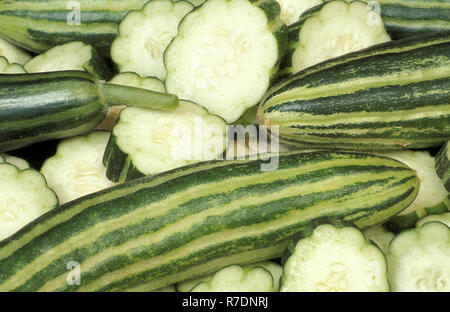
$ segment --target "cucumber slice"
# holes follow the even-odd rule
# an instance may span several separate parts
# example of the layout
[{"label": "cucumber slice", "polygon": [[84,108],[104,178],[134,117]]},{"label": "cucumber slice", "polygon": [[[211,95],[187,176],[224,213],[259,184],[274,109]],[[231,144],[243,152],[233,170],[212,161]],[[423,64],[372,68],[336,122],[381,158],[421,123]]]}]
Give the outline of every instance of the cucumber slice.
[{"label": "cucumber slice", "polygon": [[[277,263],[270,261],[263,261],[265,262],[260,262],[242,266],[246,270],[256,267],[261,267],[265,269],[271,273],[273,278],[275,291],[279,291],[279,284],[280,280],[283,270],[282,266]],[[200,277],[184,281],[177,284],[176,287],[178,292],[188,292],[192,289],[198,284],[205,281],[209,280],[213,277],[213,273],[212,275]]]},{"label": "cucumber slice", "polygon": [[387,252],[390,243],[395,236],[392,232],[388,231],[383,225],[377,225],[379,226],[372,227],[364,231],[364,234],[368,240],[372,241],[374,243],[385,253]]},{"label": "cucumber slice", "polygon": [[435,166],[435,159],[428,152],[422,151],[398,151],[394,152],[389,152],[378,154],[398,160],[415,170],[421,183],[418,195],[414,202],[406,209],[390,220],[387,224],[389,229],[395,233],[408,228],[414,227],[419,218],[423,217],[429,214],[440,214],[448,211],[450,207],[449,195],[436,173]]},{"label": "cucumber slice", "polygon": [[29,163],[25,160],[21,158],[13,156],[7,154],[1,153],[0,156],[0,162],[5,162],[13,165],[22,170],[24,170],[30,168],[30,167]]},{"label": "cucumber slice", "polygon": [[56,155],[46,160],[40,171],[46,178],[50,187],[54,189],[57,194],[61,204],[115,185],[116,184],[107,179],[106,174],[106,168],[103,166],[102,159],[106,146],[110,136],[110,132],[96,131],[88,135],[75,137],[61,141],[58,145]]},{"label": "cucumber slice", "polygon": [[37,171],[32,169],[21,170],[13,165],[6,163],[0,163],[0,241],[10,236],[27,224],[58,205],[58,200],[56,194],[47,186],[44,176]]},{"label": "cucumber slice", "polygon": [[175,94],[183,99],[192,101],[206,108],[212,113],[220,116],[231,124],[240,118],[246,110],[256,105],[261,99],[268,88],[278,69],[279,58],[283,55],[286,41],[286,27],[279,18],[280,5],[274,0],[266,0],[254,2],[247,0],[210,0],[186,15],[180,24],[178,34],[171,42],[164,55],[164,61],[167,71],[166,88],[169,93]]},{"label": "cucumber slice", "polygon": [[[289,34],[294,43],[293,45],[294,49],[291,56],[292,70],[295,73],[320,62],[368,47],[377,44],[390,41],[390,37],[387,33],[381,18],[377,12],[370,11],[365,3],[358,1],[348,3],[340,0],[328,2],[314,10],[308,11],[301,17],[299,22],[290,26]],[[374,21],[369,18],[370,14],[376,15],[379,18]]]},{"label": "cucumber slice", "polygon": [[186,14],[195,7],[190,3],[185,1],[159,0],[150,0],[142,10],[129,13],[121,23],[118,36],[114,41],[111,48],[111,56],[113,60],[118,66],[121,72],[131,71],[143,76],[153,76],[158,78],[164,80],[166,76],[163,59],[164,52],[170,42],[177,33],[179,23]]},{"label": "cucumber slice", "polygon": [[401,233],[394,238],[389,247],[387,257],[389,268],[389,279],[393,292],[438,292],[450,292],[450,228],[441,222],[429,222],[418,228],[408,230]]},{"label": "cucumber slice", "polygon": [[298,241],[294,252],[288,259],[284,267],[281,290],[283,292],[294,292],[298,291],[313,292],[320,292],[341,291],[346,292],[389,291],[386,260],[382,252],[377,247],[370,243],[358,229],[351,227],[338,228],[332,225],[327,224],[318,226],[310,237]]},{"label": "cucumber slice", "polygon": [[[165,93],[165,87],[163,82],[158,79],[154,77],[148,77],[144,78],[135,73],[128,72],[126,73],[122,73],[114,76],[110,83],[139,88],[145,89],[157,92]],[[104,130],[111,131],[116,123],[120,112],[127,106],[112,106],[108,108],[108,111],[104,121],[96,128],[99,130]]]},{"label": "cucumber slice", "polygon": [[436,215],[430,215],[422,218],[418,220],[417,224],[416,222],[416,227],[420,227],[429,222],[431,222],[435,221],[443,223],[450,227],[450,212],[445,213]]},{"label": "cucumber slice", "polygon": [[280,18],[286,25],[290,25],[298,21],[302,13],[313,7],[314,7],[323,3],[323,0],[277,0],[281,8]]},{"label": "cucumber slice", "polygon": [[10,63],[16,63],[22,65],[23,65],[27,62],[32,58],[30,54],[29,54],[24,50],[16,46],[0,36],[0,56],[2,56],[6,58]]},{"label": "cucumber slice", "polygon": [[219,117],[209,114],[207,110],[193,103],[185,101],[180,101],[179,107],[170,111],[160,111],[129,107],[124,109],[120,114],[119,120],[115,126],[104,157],[104,163],[107,167],[107,177],[113,181],[120,182],[133,179],[147,175],[152,175],[197,162],[215,159],[223,153],[227,146],[226,122]]},{"label": "cucumber slice", "polygon": [[71,70],[87,71],[99,79],[108,80],[112,78],[113,72],[102,58],[98,54],[94,48],[81,42],[73,42],[54,47],[46,52],[35,57],[25,64],[25,70],[30,73],[49,72]]},{"label": "cucumber slice", "polygon": [[435,166],[437,174],[441,178],[446,189],[450,192],[450,140],[439,152],[436,156],[436,162]]},{"label": "cucumber slice", "polygon": [[0,74],[17,74],[26,73],[26,72],[22,66],[20,64],[10,63],[5,57],[1,56],[0,57]]},{"label": "cucumber slice", "polygon": [[189,4],[190,3],[196,7],[201,5],[207,1],[208,0],[188,0]]},{"label": "cucumber slice", "polygon": [[198,284],[190,292],[274,292],[274,280],[270,272],[264,268],[259,266],[247,269],[238,265],[231,265],[220,270],[209,279]]}]

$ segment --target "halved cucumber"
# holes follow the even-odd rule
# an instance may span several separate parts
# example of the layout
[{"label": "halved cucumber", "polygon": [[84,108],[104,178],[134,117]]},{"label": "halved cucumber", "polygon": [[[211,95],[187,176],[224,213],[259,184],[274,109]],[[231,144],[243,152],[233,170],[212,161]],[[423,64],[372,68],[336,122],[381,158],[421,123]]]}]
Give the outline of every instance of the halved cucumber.
[{"label": "halved cucumber", "polygon": [[274,284],[274,279],[269,271],[262,267],[258,266],[247,269],[238,265],[231,265],[220,270],[207,280],[199,283],[190,292],[271,292],[275,291]]},{"label": "halved cucumber", "polygon": [[[296,73],[306,68],[326,60],[352,52],[360,50],[373,45],[385,42],[390,40],[381,18],[377,12],[371,11],[365,3],[359,1],[349,2],[339,0],[327,2],[308,11],[302,16],[298,22],[290,26],[289,31],[289,36],[291,41],[292,54],[287,54],[291,59],[286,62],[292,66],[292,72]],[[370,18],[371,14],[377,16],[377,19]]]},{"label": "halved cucumber", "polygon": [[0,74],[17,74],[26,73],[26,72],[23,67],[19,64],[14,63],[10,63],[5,57],[1,56],[0,57]]},{"label": "halved cucumber", "polygon": [[276,0],[280,4],[281,10],[280,18],[286,25],[290,25],[298,21],[302,13],[313,7],[314,7],[323,3],[323,0]]},{"label": "halved cucumber", "polygon": [[387,224],[389,229],[396,233],[407,228],[414,227],[419,218],[423,217],[429,214],[438,214],[449,211],[450,203],[449,194],[445,188],[436,173],[435,166],[435,159],[427,151],[398,151],[392,152],[380,153],[385,156],[401,161],[416,171],[416,173],[421,183],[418,195],[414,202],[406,209],[390,220]]},{"label": "halved cucumber", "polygon": [[178,34],[172,41],[165,52],[164,58],[167,74],[165,84],[168,92],[177,95],[183,99],[192,101],[206,108],[212,113],[220,116],[225,119],[228,123],[232,123],[240,118],[246,110],[256,105],[261,99],[269,87],[271,80],[276,75],[280,58],[283,56],[287,41],[286,27],[279,18],[280,8],[275,0],[252,1],[248,0],[209,0],[199,7],[187,14],[180,24]]},{"label": "halved cucumber", "polygon": [[443,223],[450,227],[450,212],[447,212],[447,213],[432,215],[427,216],[420,219],[418,221],[416,224],[416,227],[420,227],[429,222],[433,222],[435,221]]},{"label": "halved cucumber", "polygon": [[[129,72],[121,73],[113,77],[110,83],[139,88],[145,89],[157,92],[165,93],[165,87],[163,82],[158,79],[154,77],[146,77],[144,78],[135,73]],[[104,130],[111,131],[116,123],[120,112],[127,106],[110,106],[108,110],[105,120],[96,128],[99,130]]]},{"label": "halved cucumber", "polygon": [[57,194],[61,204],[115,185],[116,184],[107,179],[106,174],[106,169],[103,165],[102,160],[104,152],[110,136],[110,132],[96,131],[88,135],[75,137],[61,141],[58,145],[56,155],[46,160],[41,169],[41,173],[46,177],[48,184]]},{"label": "halved cucumber", "polygon": [[23,65],[32,58],[30,54],[29,54],[24,50],[16,46],[0,36],[0,56],[2,56],[6,58],[10,63],[16,63],[22,65]]},{"label": "halved cucumber", "polygon": [[10,236],[27,224],[58,205],[58,200],[56,194],[47,186],[44,176],[37,171],[32,169],[21,170],[14,166],[8,163],[0,163],[0,241]]},{"label": "halved cucumber", "polygon": [[21,158],[9,155],[10,154],[1,153],[0,156],[0,162],[5,162],[13,165],[22,170],[24,170],[30,168],[30,167],[29,163],[25,160]]},{"label": "halved cucumber", "polygon": [[394,238],[389,247],[387,257],[389,268],[389,279],[393,292],[416,292],[420,291],[431,292],[450,292],[450,230],[448,226],[439,222],[429,222],[418,228],[408,230],[401,233]]},{"label": "halved cucumber", "polygon": [[341,291],[346,292],[389,291],[386,260],[382,252],[375,245],[371,244],[357,228],[349,227],[339,228],[332,225],[326,224],[318,226],[310,237],[298,241],[292,254],[285,263],[281,289],[282,292],[320,292]]},{"label": "halved cucumber", "polygon": [[437,174],[441,178],[446,189],[450,192],[450,141],[446,143],[446,144],[439,152],[436,156],[436,162],[435,166]]},{"label": "halved cucumber", "polygon": [[364,231],[364,234],[366,238],[374,243],[385,253],[387,252],[390,243],[395,236],[395,234],[386,229],[383,225],[378,225],[374,227],[372,227]]},{"label": "halved cucumber", "polygon": [[179,23],[186,14],[195,7],[190,3],[185,1],[159,0],[150,0],[142,10],[130,12],[120,24],[119,35],[112,44],[111,53],[112,59],[118,66],[121,72],[131,71],[143,76],[154,76],[162,80],[166,78],[166,72],[163,61],[163,54],[172,39],[177,33]]},{"label": "halved cucumber", "polygon": [[103,58],[101,58],[93,47],[82,42],[72,42],[66,44],[54,47],[46,52],[35,57],[25,64],[25,70],[30,73],[47,72],[70,70],[74,70],[87,71],[99,79],[108,80],[112,78],[113,73]]},{"label": "halved cucumber", "polygon": [[115,125],[104,156],[104,163],[107,167],[107,177],[113,181],[120,182],[148,175],[156,174],[197,162],[215,159],[222,155],[227,146],[227,126],[224,120],[217,116],[209,114],[207,110],[191,102],[180,101],[179,107],[171,111],[159,111],[128,107],[121,112],[117,124]]},{"label": "halved cucumber", "polygon": [[[273,287],[275,291],[279,291],[279,284],[280,280],[283,270],[282,266],[277,263],[270,261],[260,262],[242,266],[247,270],[257,267],[261,267],[265,269],[271,273],[273,278],[274,285]],[[213,274],[209,275],[184,281],[177,284],[176,287],[178,292],[188,292],[192,290],[196,285],[202,282],[209,280],[213,277]]]}]

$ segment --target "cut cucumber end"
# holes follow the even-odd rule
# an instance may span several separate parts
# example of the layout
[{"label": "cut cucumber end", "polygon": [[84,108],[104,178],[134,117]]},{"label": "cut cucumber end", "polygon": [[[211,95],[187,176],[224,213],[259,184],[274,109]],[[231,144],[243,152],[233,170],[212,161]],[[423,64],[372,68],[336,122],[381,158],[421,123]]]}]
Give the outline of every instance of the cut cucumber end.
[{"label": "cut cucumber end", "polygon": [[386,260],[380,249],[368,242],[364,236],[358,229],[351,227],[338,228],[331,225],[319,225],[309,238],[302,239],[297,244],[294,252],[287,261],[284,268],[281,291],[288,292],[304,291],[308,292],[353,291],[389,291],[389,284],[387,278],[387,271]]},{"label": "cut cucumber end", "polygon": [[26,73],[25,69],[20,65],[19,64],[11,63],[5,57],[1,56],[0,57],[0,74],[19,74]]}]

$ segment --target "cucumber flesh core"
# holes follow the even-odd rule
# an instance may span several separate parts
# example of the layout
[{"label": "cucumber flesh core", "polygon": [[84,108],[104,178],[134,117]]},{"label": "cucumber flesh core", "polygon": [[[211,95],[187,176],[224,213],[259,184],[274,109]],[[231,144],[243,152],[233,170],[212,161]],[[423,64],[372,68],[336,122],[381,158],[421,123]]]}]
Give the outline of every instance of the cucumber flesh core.
[{"label": "cucumber flesh core", "polygon": [[202,282],[195,286],[191,291],[194,292],[269,292],[274,291],[274,282],[271,273],[262,267],[255,267],[248,269],[243,268],[242,266],[234,265],[223,268],[216,273],[209,280]]},{"label": "cucumber flesh core", "polygon": [[[163,82],[156,78],[152,77],[141,78],[138,74],[129,72],[116,75],[109,83],[139,88],[162,93],[165,93],[165,87]],[[108,108],[107,116],[103,122],[96,129],[111,131],[116,123],[120,112],[127,106],[123,105],[121,106],[112,106]]]},{"label": "cucumber flesh core", "polygon": [[168,92],[178,95],[182,99],[190,100],[206,108],[212,113],[220,116],[230,123],[234,122],[242,116],[247,109],[257,104],[269,87],[270,79],[278,60],[278,46],[276,38],[271,31],[264,11],[252,5],[249,1],[226,0],[215,0],[207,2],[187,15],[180,24],[179,33],[172,41],[165,53],[164,60],[167,69],[166,88]]},{"label": "cucumber flesh core", "polygon": [[321,0],[277,0],[280,5],[281,9],[280,18],[286,25],[290,25],[298,21],[301,14],[307,10],[315,6],[323,3],[323,1]]},{"label": "cucumber flesh core", "polygon": [[416,227],[420,227],[429,222],[437,221],[442,223],[445,224],[450,227],[450,212],[445,213],[436,215],[430,215],[422,218],[416,223]]},{"label": "cucumber flesh core", "polygon": [[5,39],[0,36],[0,56],[2,56],[6,58],[10,63],[16,63],[18,64],[23,65],[27,62],[32,58],[27,52],[18,47],[17,47]]},{"label": "cucumber flesh core", "polygon": [[135,11],[127,15],[120,25],[119,36],[113,43],[111,50],[111,55],[113,60],[119,67],[122,72],[127,71],[131,71],[143,76],[154,76],[164,81],[166,74],[163,61],[163,54],[170,42],[177,33],[178,26],[181,20],[194,6],[188,2],[184,1],[174,2],[170,0],[152,0],[140,11]]},{"label": "cucumber flesh core", "polygon": [[7,154],[1,153],[0,156],[0,162],[5,162],[13,165],[22,170],[24,170],[30,168],[30,167],[29,163],[25,160],[21,158],[13,156]]},{"label": "cucumber flesh core", "polygon": [[295,247],[295,251],[285,263],[281,291],[288,292],[304,291],[309,292],[320,292],[341,291],[345,292],[356,291],[389,291],[389,286],[387,278],[386,260],[382,252],[375,246],[369,243],[361,232],[355,228],[349,227],[339,229],[331,225],[323,225],[316,228],[313,234],[308,238],[299,241]]},{"label": "cucumber flesh core", "polygon": [[102,160],[105,149],[111,133],[105,132],[97,131],[87,135],[63,140],[58,146],[56,155],[46,160],[40,171],[46,178],[50,187],[57,193],[60,203],[63,204],[75,199],[101,190],[116,185],[107,179],[106,174],[106,169],[103,165]]},{"label": "cucumber flesh core", "polygon": [[394,234],[386,229],[381,225],[377,225],[379,226],[372,227],[364,231],[364,234],[368,240],[372,241],[374,243],[385,253],[387,252],[390,243],[395,236]]},{"label": "cucumber flesh core", "polygon": [[17,74],[26,73],[26,72],[22,66],[18,64],[13,64],[8,61],[5,57],[0,56],[0,74]]},{"label": "cucumber flesh core", "polygon": [[[279,290],[279,283],[283,270],[282,266],[274,262],[270,261],[264,261],[247,265],[244,265],[243,268],[247,270],[256,267],[261,267],[265,269],[271,273],[273,278],[275,292]],[[212,275],[196,278],[181,282],[176,285],[177,290],[180,292],[188,292],[192,289],[198,284],[205,281],[209,280],[213,277],[213,273]]]},{"label": "cucumber flesh core", "polygon": [[114,128],[113,132],[119,149],[131,157],[133,165],[144,175],[156,174],[197,162],[215,159],[226,149],[226,124],[221,118],[211,115],[203,108],[193,103],[181,100],[178,109],[168,112],[135,108],[126,108],[121,112],[118,124]]},{"label": "cucumber flesh core", "polygon": [[[395,227],[396,220],[400,220],[400,218],[407,218],[411,220],[407,226],[412,228],[418,219],[431,213],[437,213],[445,211],[450,207],[448,195],[449,195],[436,173],[435,166],[435,159],[428,152],[416,151],[399,151],[397,152],[390,152],[382,153],[381,155],[398,160],[415,170],[420,182],[420,187],[419,192],[414,202],[397,216],[392,219],[389,224]],[[392,229],[396,231],[401,229]]]},{"label": "cucumber flesh core", "polygon": [[1,163],[0,166],[0,241],[10,236],[27,224],[58,205],[58,200],[55,194],[46,184],[44,177],[38,172],[31,169],[21,170],[11,164]]},{"label": "cucumber flesh core", "polygon": [[292,56],[292,67],[294,72],[298,72],[306,68],[326,60],[366,48],[373,45],[385,42],[390,41],[390,38],[386,31],[380,16],[378,22],[372,21],[368,18],[369,14],[377,14],[377,13],[369,11],[364,3],[358,2],[347,3],[343,1],[333,1],[323,6],[323,7],[317,15],[312,16],[306,20],[300,30],[298,46],[295,49]]},{"label": "cucumber flesh core", "polygon": [[449,227],[442,223],[438,222],[430,222],[425,224],[421,227],[405,231],[400,234],[391,242],[387,256],[389,267],[389,280],[393,291],[399,292],[438,291],[446,292],[450,291],[450,232]]}]

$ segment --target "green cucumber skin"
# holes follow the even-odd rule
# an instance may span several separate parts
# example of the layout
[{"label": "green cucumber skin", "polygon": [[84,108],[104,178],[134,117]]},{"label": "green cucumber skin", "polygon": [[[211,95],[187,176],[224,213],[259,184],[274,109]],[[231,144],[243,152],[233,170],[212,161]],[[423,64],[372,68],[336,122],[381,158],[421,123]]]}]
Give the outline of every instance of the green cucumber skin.
[{"label": "green cucumber skin", "polygon": [[448,151],[450,147],[450,142],[447,142],[444,147],[440,150],[436,156],[436,171],[438,175],[443,181],[445,187],[450,193],[450,160],[447,155],[448,155]]},{"label": "green cucumber skin", "polygon": [[95,47],[103,55],[109,56],[109,49],[118,32],[118,26],[126,14],[130,11],[142,8],[148,0],[111,0],[95,1],[85,0],[77,1],[81,6],[80,25],[69,25],[67,19],[72,10],[69,6],[71,0],[60,0],[52,1],[50,6],[47,1],[33,0],[0,1],[0,33],[17,45],[34,52],[40,53],[58,45],[74,41],[82,41]]},{"label": "green cucumber skin", "polygon": [[[414,36],[441,32],[450,31],[450,4],[448,0],[436,0],[432,1],[422,0],[379,0],[378,3],[380,6],[382,18],[390,35],[395,39],[399,39]],[[365,2],[371,2],[367,0]]]},{"label": "green cucumber skin", "polygon": [[0,75],[0,151],[9,151],[39,142],[53,139],[57,139],[79,135],[94,129],[105,117],[107,108],[100,100],[97,86],[92,76],[83,72],[67,71],[63,72],[44,73],[20,75]]},{"label": "green cucumber skin", "polygon": [[[425,148],[441,145],[450,138],[450,39],[450,32],[440,34],[386,43],[322,63],[291,76],[271,89],[262,102],[258,112],[259,121],[267,126],[280,125],[280,142],[297,147],[368,150],[385,150]],[[426,79],[408,80],[408,76],[414,70],[419,73],[425,70],[434,71]],[[305,89],[310,93],[309,98],[301,100]],[[419,118],[414,115],[423,110],[425,115]],[[383,122],[383,113],[391,119]],[[314,122],[311,116],[325,120]],[[364,79],[370,81],[363,86]],[[338,122],[343,114],[344,121]],[[349,121],[353,114],[355,118]],[[396,79],[393,83],[388,80]]]},{"label": "green cucumber skin", "polygon": [[[275,172],[261,172],[261,160],[206,162],[173,170],[169,172],[128,182],[64,205],[50,212],[0,244],[0,291],[7,291],[111,291],[134,288],[145,284],[147,289],[154,289],[208,273],[229,264],[251,263],[281,256],[291,237],[313,221],[326,216],[354,223],[362,229],[383,222],[404,209],[415,199],[420,184],[414,172],[399,161],[368,154],[339,152],[292,152],[280,155],[280,168]],[[67,261],[78,261],[81,265],[81,285],[66,285]],[[108,255],[102,254],[108,248]]]}]

